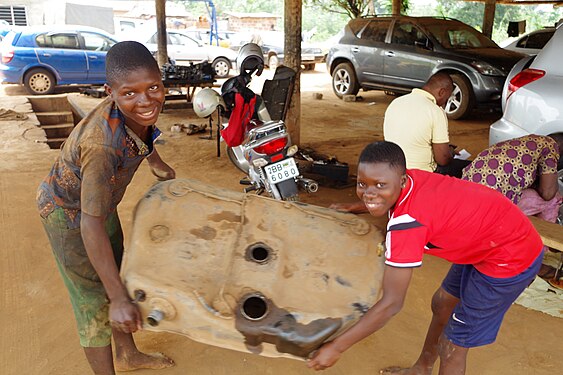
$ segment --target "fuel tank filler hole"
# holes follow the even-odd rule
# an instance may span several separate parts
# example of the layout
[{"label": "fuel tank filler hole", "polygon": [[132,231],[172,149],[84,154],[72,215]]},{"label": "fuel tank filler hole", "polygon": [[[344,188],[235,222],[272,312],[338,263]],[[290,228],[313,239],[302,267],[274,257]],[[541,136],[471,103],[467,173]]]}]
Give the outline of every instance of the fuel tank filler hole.
[{"label": "fuel tank filler hole", "polygon": [[252,245],[247,248],[246,253],[246,259],[260,264],[267,263],[271,258],[272,251],[269,247],[262,243],[258,243]]},{"label": "fuel tank filler hole", "polygon": [[262,295],[254,294],[247,297],[246,298],[241,305],[241,312],[244,317],[249,320],[256,321],[264,318],[268,313],[268,307],[267,303],[265,299]]}]

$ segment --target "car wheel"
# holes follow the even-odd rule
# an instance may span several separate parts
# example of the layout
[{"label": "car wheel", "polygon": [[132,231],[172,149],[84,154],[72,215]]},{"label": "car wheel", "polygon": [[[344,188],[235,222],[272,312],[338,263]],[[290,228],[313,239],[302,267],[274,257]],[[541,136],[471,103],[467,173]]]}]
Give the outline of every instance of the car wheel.
[{"label": "car wheel", "polygon": [[334,93],[340,98],[346,95],[356,95],[360,88],[352,65],[348,63],[342,63],[337,66],[333,72],[332,78],[332,85]]},{"label": "car wheel", "polygon": [[274,54],[274,55],[269,56],[268,61],[268,65],[269,69],[273,70],[277,68],[279,65],[279,60],[278,56]]},{"label": "car wheel", "polygon": [[56,84],[54,76],[48,71],[44,69],[33,69],[25,74],[24,79],[24,85],[28,92],[33,95],[41,95],[50,94],[54,91]]},{"label": "car wheel", "polygon": [[466,116],[472,108],[473,94],[471,86],[467,79],[463,76],[458,74],[452,74],[451,76],[453,83],[454,89],[451,96],[446,103],[445,108],[446,113],[449,119],[456,120]]},{"label": "car wheel", "polygon": [[215,72],[216,76],[219,78],[224,78],[228,76],[230,71],[230,65],[229,61],[225,58],[218,58],[213,61],[212,66],[212,67]]},{"label": "car wheel", "polygon": [[313,71],[315,69],[315,65],[317,64],[313,63],[311,64],[305,64],[305,70],[308,71]]}]

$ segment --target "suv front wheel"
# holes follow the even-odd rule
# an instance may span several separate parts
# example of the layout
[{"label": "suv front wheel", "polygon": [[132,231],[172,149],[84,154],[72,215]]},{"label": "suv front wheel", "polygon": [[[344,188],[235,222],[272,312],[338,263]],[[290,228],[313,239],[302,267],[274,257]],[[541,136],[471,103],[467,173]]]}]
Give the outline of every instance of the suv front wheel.
[{"label": "suv front wheel", "polygon": [[332,77],[332,87],[335,94],[340,98],[346,95],[356,95],[358,92],[360,87],[356,78],[353,66],[348,63],[342,63],[337,65],[333,72]]},{"label": "suv front wheel", "polygon": [[463,76],[459,74],[451,74],[454,88],[451,96],[446,103],[445,108],[446,113],[449,119],[456,120],[466,116],[473,107],[473,94],[471,86],[467,79]]}]

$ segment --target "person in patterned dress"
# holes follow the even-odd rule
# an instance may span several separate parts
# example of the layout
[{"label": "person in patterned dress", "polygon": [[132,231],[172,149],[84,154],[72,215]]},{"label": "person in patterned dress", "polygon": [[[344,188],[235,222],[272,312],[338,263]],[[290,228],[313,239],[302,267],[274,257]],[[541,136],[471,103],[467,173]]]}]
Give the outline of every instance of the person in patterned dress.
[{"label": "person in patterned dress", "polygon": [[533,134],[497,143],[484,150],[463,170],[462,179],[488,186],[500,192],[513,202],[519,206],[526,215],[535,215],[547,221],[555,222],[558,216],[559,207],[562,201],[559,191],[557,171],[562,169],[561,151],[563,150],[563,133],[555,133],[548,136],[542,136]]},{"label": "person in patterned dress", "polygon": [[[115,370],[124,371],[146,368],[158,369],[173,366],[174,362],[161,354],[153,355],[140,353],[133,340],[132,333],[142,328],[141,314],[137,305],[132,300],[118,274],[123,254],[123,235],[117,211],[117,207],[141,162],[146,158],[153,174],[162,180],[175,178],[175,171],[162,161],[153,144],[161,132],[154,125],[163,106],[165,94],[159,67],[147,48],[136,42],[122,42],[116,44],[108,51],[106,59],[106,90],[108,97],[89,113],[73,130],[65,142],[50,172],[40,185],[37,194],[38,209],[55,257],[56,264],[69,293],[77,325],[81,345],[94,374],[115,374]],[[111,341],[112,336],[115,344],[115,368],[113,359]]]}]

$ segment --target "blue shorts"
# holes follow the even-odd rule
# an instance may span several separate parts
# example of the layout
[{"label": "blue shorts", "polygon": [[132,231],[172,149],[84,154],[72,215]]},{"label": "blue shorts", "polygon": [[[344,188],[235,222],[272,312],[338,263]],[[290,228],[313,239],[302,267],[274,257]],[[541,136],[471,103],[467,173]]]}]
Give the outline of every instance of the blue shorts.
[{"label": "blue shorts", "polygon": [[524,290],[534,279],[540,268],[543,257],[542,251],[530,267],[520,274],[509,278],[494,278],[483,274],[470,265],[453,264],[442,284],[442,289],[461,300],[455,307],[444,330],[445,337],[456,345],[467,348],[475,347],[489,344],[495,341],[497,335],[504,316],[511,305]]}]

